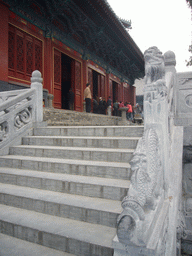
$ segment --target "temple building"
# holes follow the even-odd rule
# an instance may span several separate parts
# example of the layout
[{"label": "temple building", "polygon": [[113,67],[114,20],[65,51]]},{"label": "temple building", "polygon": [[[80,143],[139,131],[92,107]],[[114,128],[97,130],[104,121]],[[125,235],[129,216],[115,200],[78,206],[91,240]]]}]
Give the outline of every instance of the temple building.
[{"label": "temple building", "polygon": [[136,100],[134,83],[135,79],[142,78],[144,74],[144,61],[143,54],[138,47],[129,34],[127,28],[131,25],[127,22],[119,19],[113,11],[106,0],[4,0],[0,0],[0,91],[24,88],[29,87],[31,75],[34,70],[38,70],[42,73],[43,81],[43,88],[50,94],[54,94],[53,104],[55,108],[64,109],[69,109],[69,104],[67,96],[71,87],[74,93],[74,105],[76,111],[83,111],[83,104],[84,100],[83,93],[87,82],[91,83],[91,88],[93,97],[102,97],[107,100],[110,95],[113,101],[117,100],[134,104]]}]

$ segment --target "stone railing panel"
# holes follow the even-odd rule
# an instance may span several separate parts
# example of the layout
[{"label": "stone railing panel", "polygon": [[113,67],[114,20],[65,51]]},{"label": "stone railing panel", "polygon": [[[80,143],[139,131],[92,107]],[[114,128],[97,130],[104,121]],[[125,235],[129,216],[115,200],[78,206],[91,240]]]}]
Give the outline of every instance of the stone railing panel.
[{"label": "stone railing panel", "polygon": [[175,125],[182,126],[191,126],[192,124],[192,72],[185,72],[181,73],[177,73],[178,83],[176,84],[175,93],[176,100],[175,119]]},{"label": "stone railing panel", "polygon": [[3,92],[0,97],[1,100],[0,105],[0,154],[7,154],[8,148],[11,144],[19,139],[21,135],[31,128],[32,128],[34,123],[43,121],[43,109],[42,102],[43,104],[42,95],[42,82],[41,73],[38,71],[34,71],[32,75],[32,80],[31,89],[27,89],[14,91]]}]

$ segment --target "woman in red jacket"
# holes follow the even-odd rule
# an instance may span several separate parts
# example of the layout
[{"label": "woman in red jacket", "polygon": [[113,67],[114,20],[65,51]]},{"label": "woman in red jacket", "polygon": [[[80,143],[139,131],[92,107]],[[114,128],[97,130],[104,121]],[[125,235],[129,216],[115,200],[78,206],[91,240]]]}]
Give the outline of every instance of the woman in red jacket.
[{"label": "woman in red jacket", "polygon": [[128,120],[132,121],[132,113],[133,111],[131,103],[129,102],[127,105],[128,109],[127,113],[128,111]]}]

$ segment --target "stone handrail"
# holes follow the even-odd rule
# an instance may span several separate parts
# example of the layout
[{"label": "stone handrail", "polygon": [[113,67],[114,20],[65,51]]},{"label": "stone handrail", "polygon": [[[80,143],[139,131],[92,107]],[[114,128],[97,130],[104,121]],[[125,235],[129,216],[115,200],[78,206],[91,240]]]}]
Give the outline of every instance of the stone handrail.
[{"label": "stone handrail", "polygon": [[174,89],[177,84],[177,79],[175,67],[176,62],[174,53],[170,51],[163,55],[157,47],[151,47],[144,52],[145,64],[144,108],[144,135],[139,141],[130,163],[132,172],[131,183],[127,195],[122,202],[123,211],[119,216],[117,220],[117,236],[113,239],[114,251],[114,256],[125,255],[123,256],[134,255],[176,255],[176,242],[177,224],[180,198],[181,194],[182,156],[183,131],[181,127],[174,127],[175,106]]},{"label": "stone handrail", "polygon": [[9,91],[1,93],[0,99],[4,102],[0,102],[0,154],[7,154],[8,147],[12,144],[19,141],[21,136],[31,128],[32,128],[34,123],[43,121],[43,112],[42,89],[42,81],[41,74],[39,71],[35,71],[32,73],[31,84],[31,89],[26,89],[14,91]]},{"label": "stone handrail", "polygon": [[[24,89],[20,91],[18,91],[17,95],[16,95],[9,91],[5,93],[8,99],[4,101],[4,102],[0,104],[0,112],[2,111],[7,112],[7,109],[13,106],[14,105],[15,105],[19,102],[24,101],[22,100],[26,99],[31,96],[35,93],[35,89]],[[10,96],[11,93],[11,98]]]}]

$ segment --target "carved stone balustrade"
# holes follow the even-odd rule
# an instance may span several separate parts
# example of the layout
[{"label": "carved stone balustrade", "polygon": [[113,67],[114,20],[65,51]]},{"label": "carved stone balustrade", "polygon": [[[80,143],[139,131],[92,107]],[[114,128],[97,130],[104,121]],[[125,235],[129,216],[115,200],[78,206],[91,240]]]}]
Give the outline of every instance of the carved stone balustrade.
[{"label": "carved stone balustrade", "polygon": [[127,107],[122,107],[118,109],[121,111],[122,122],[127,124],[128,122],[127,123],[126,113],[128,109]]},{"label": "carved stone balustrade", "polygon": [[132,172],[131,183],[127,195],[122,202],[123,211],[119,216],[117,220],[117,236],[113,239],[114,252],[114,256],[165,255],[165,256],[176,255],[177,212],[179,211],[179,201],[181,189],[181,170],[182,148],[182,130],[174,127],[173,119],[174,111],[174,97],[173,88],[177,83],[174,66],[176,62],[174,53],[170,51],[163,55],[157,47],[151,47],[144,52],[145,66],[144,107],[144,132],[143,136],[139,141],[130,163]]},{"label": "carved stone balustrade", "polygon": [[31,83],[31,89],[26,89],[14,91],[10,91],[2,92],[0,98],[1,102],[0,103],[0,154],[8,154],[8,148],[11,144],[19,142],[21,137],[25,132],[29,132],[29,129],[32,128],[34,123],[43,121],[43,107],[42,102],[43,104],[42,89],[42,82],[41,73],[37,70],[32,73]]}]

